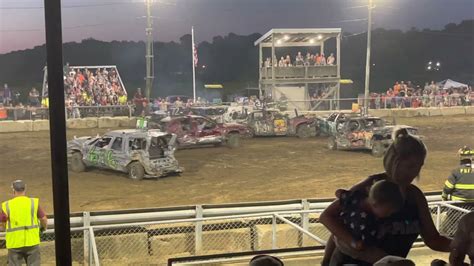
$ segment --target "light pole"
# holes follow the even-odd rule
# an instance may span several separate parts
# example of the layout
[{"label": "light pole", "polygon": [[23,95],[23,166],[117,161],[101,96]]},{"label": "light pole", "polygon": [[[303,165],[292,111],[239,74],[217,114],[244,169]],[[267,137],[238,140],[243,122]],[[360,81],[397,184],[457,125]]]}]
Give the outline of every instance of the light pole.
[{"label": "light pole", "polygon": [[368,114],[369,108],[368,103],[369,105],[369,96],[370,74],[370,66],[371,44],[371,40],[372,18],[372,11],[373,7],[372,4],[373,0],[369,0],[368,9],[368,22],[367,43],[366,64],[365,83],[364,104],[365,114]]},{"label": "light pole", "polygon": [[[146,78],[145,95],[149,103],[150,100],[150,93],[152,89],[154,76],[153,69],[153,57],[154,59],[153,50],[153,19],[151,15],[151,10],[152,0],[146,0],[146,10],[147,14],[146,18],[147,20],[146,35],[147,39],[146,40]],[[148,102],[147,105],[148,107]]]}]

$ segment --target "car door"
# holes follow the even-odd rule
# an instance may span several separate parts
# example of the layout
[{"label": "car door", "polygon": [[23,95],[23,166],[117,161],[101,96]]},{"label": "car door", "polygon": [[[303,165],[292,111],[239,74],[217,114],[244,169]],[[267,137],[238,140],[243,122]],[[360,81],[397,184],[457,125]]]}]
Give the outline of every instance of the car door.
[{"label": "car door", "polygon": [[125,166],[127,164],[128,160],[128,156],[126,153],[126,151],[123,137],[115,137],[112,141],[112,143],[110,147],[111,148],[106,151],[106,159],[105,157],[107,167],[111,169],[122,171],[126,171]]},{"label": "car door", "polygon": [[86,160],[86,164],[102,168],[108,168],[106,162],[106,153],[108,149],[109,146],[111,145],[112,137],[108,136],[104,136],[91,143],[91,146],[87,153]]},{"label": "car door", "polygon": [[193,118],[192,121],[193,128],[195,128],[195,136],[200,139],[205,138],[209,138],[218,137],[219,132],[216,130],[217,124],[213,121],[209,119],[202,117],[196,117],[198,118]]}]

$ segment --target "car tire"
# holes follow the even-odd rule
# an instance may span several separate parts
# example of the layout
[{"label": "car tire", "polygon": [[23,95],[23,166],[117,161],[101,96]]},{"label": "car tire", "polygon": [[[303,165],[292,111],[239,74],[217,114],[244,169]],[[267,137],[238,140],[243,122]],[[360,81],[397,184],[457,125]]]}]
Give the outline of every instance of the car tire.
[{"label": "car tire", "polygon": [[328,149],[333,150],[337,150],[337,143],[335,138],[333,137],[329,137],[328,140]]},{"label": "car tire", "polygon": [[371,154],[375,157],[382,157],[385,153],[385,149],[383,144],[379,141],[374,141],[373,145],[372,146]]},{"label": "car tire", "polygon": [[144,178],[145,172],[145,171],[141,163],[139,162],[132,162],[128,167],[128,174],[130,179],[135,180],[141,180]]},{"label": "car tire", "polygon": [[86,170],[86,166],[83,161],[82,156],[83,155],[79,152],[75,152],[73,153],[72,153],[70,161],[70,167],[71,171],[76,172],[83,172]]},{"label": "car tire", "polygon": [[229,133],[227,137],[226,143],[227,147],[232,148],[236,148],[240,146],[240,137],[238,133]]},{"label": "car tire", "polygon": [[309,126],[310,125],[304,124],[297,127],[296,134],[298,138],[307,138],[311,137],[311,130]]}]

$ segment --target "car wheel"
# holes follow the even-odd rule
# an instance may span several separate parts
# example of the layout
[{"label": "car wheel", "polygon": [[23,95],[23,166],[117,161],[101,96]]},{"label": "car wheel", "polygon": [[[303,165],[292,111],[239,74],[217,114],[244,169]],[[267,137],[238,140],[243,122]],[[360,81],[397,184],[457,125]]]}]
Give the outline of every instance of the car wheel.
[{"label": "car wheel", "polygon": [[328,148],[331,150],[337,150],[337,143],[335,138],[333,137],[329,137],[328,140]]},{"label": "car wheel", "polygon": [[133,162],[128,166],[128,170],[129,178],[133,180],[140,180],[144,178],[145,172],[144,168],[143,167],[140,162]]},{"label": "car wheel", "polygon": [[74,152],[71,157],[70,162],[70,169],[74,172],[83,172],[86,170],[86,166],[83,161],[82,158],[82,154],[79,152]]},{"label": "car wheel", "polygon": [[382,157],[384,154],[385,153],[385,149],[383,145],[380,141],[375,141],[373,144],[371,152],[373,156],[378,157]]},{"label": "car wheel", "polygon": [[296,131],[298,139],[299,138],[307,138],[311,137],[311,130],[309,126],[309,125],[304,124],[306,125],[302,125],[298,126]]},{"label": "car wheel", "polygon": [[229,148],[236,148],[240,146],[240,137],[238,133],[229,133],[227,137],[226,143]]}]

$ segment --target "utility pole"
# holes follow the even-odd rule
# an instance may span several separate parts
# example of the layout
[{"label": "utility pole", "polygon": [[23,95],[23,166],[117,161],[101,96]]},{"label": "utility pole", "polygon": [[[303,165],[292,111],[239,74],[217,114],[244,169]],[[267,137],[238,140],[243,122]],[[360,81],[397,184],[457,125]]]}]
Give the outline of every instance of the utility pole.
[{"label": "utility pole", "polygon": [[[146,80],[145,95],[148,101],[150,101],[150,93],[152,89],[154,77],[153,68],[153,61],[154,57],[153,52],[153,19],[151,15],[151,10],[152,0],[146,0],[146,10],[147,14],[146,18],[147,20],[146,35],[147,39],[146,40]],[[148,107],[148,102],[147,105]]]},{"label": "utility pole", "polygon": [[372,22],[372,18],[373,0],[369,0],[368,9],[368,22],[367,43],[366,64],[365,82],[365,86],[364,103],[365,114],[368,115],[369,109],[369,96],[370,74],[370,67],[371,45],[371,38]]},{"label": "utility pole", "polygon": [[63,58],[61,8],[61,0],[44,0],[46,43],[47,71],[47,79],[49,98],[50,131],[51,165],[54,215],[55,243],[55,251],[56,265],[63,265],[67,266],[72,265],[70,222],[69,196],[68,173],[66,147],[67,147],[64,90]]}]

